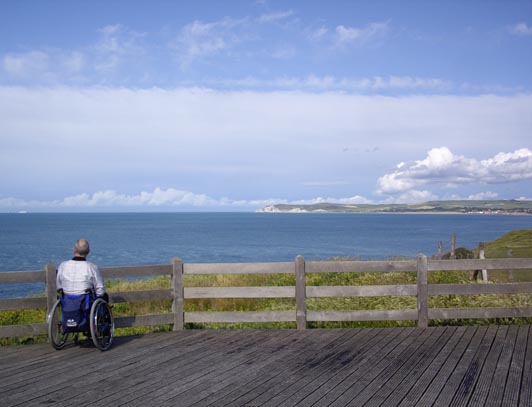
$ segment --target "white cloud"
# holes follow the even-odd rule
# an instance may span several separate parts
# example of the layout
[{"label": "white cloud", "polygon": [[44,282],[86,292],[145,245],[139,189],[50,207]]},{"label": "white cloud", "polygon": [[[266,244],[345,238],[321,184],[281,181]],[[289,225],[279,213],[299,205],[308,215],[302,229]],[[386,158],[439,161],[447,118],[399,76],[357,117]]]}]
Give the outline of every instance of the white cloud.
[{"label": "white cloud", "polygon": [[389,31],[389,22],[373,22],[364,27],[347,27],[343,25],[337,26],[335,30],[335,41],[337,46],[362,45],[379,40],[385,37]]},{"label": "white cloud", "polygon": [[[406,76],[392,76],[384,77],[378,76],[367,78],[341,78],[330,75],[319,76],[313,75],[309,75],[305,77],[280,77],[266,80],[253,77],[248,77],[240,79],[210,80],[206,83],[213,86],[252,88],[262,88],[286,90],[343,91],[365,92],[394,91],[408,90],[413,91],[444,91],[453,89],[454,85],[451,82],[435,78],[425,78]],[[291,50],[290,56],[293,56],[293,50]]]},{"label": "white cloud", "polygon": [[476,183],[491,184],[532,179],[532,151],[527,148],[522,148],[510,153],[498,153],[494,157],[483,160],[478,160],[454,154],[448,147],[432,148],[425,159],[416,161],[407,167],[403,165],[394,172],[383,176],[378,179],[378,193],[389,194],[404,193],[423,185],[432,184],[446,185],[448,187]]},{"label": "white cloud", "polygon": [[142,208],[146,209],[163,207],[168,208],[190,207],[207,208],[232,207],[236,209],[243,207],[257,209],[265,206],[282,203],[299,205],[332,202],[346,204],[357,204],[372,203],[366,197],[356,196],[345,198],[321,197],[305,200],[267,199],[236,200],[225,197],[216,199],[204,194],[198,194],[188,191],[171,188],[165,189],[157,187],[151,192],[143,191],[137,194],[127,194],[119,193],[113,190],[98,191],[92,194],[84,193],[66,197],[60,200],[46,201],[17,199],[12,197],[0,198],[0,211],[38,210],[81,210],[85,209],[96,210],[105,210],[109,208],[114,208],[118,210],[126,208]]},{"label": "white cloud", "polygon": [[[452,183],[459,187],[477,181],[490,182],[489,190],[510,198],[524,194],[531,182],[514,184],[508,181],[525,179],[531,167],[519,147],[530,145],[532,95],[459,97],[455,96],[367,96],[337,92],[223,91],[192,88],[169,89],[0,87],[0,197],[52,200],[57,196],[96,203],[98,199],[128,201],[114,195],[79,197],[80,192],[120,190],[122,194],[136,195],[136,191],[153,191],[158,186],[178,186],[177,190],[200,191],[218,202],[224,195],[236,200],[280,198],[297,199],[308,197],[309,187],[301,184],[310,181],[346,181],[345,185],[322,185],[313,194],[340,198],[361,195],[371,199],[377,178],[382,177],[379,186],[383,193],[400,195],[411,190],[427,190],[435,194],[446,195],[438,190]],[[478,189],[463,191],[456,187],[452,192],[467,195],[479,193]],[[473,152],[483,160],[462,157],[457,153]],[[90,169],[79,171],[81,154]],[[427,151],[444,142],[448,150]],[[72,183],[72,171],[76,171],[76,182]],[[401,168],[394,167],[399,161],[404,163]],[[467,164],[472,170],[464,173]]]},{"label": "white cloud", "polygon": [[41,51],[29,51],[31,52],[19,53],[15,53],[7,54],[3,59],[3,66],[5,71],[10,75],[17,78],[26,78],[36,74],[41,74],[47,72],[50,66],[50,57],[48,53]]},{"label": "white cloud", "polygon": [[97,71],[104,74],[112,72],[118,69],[120,65],[130,58],[137,58],[145,53],[141,42],[145,34],[135,32],[119,24],[114,25],[109,25],[99,29],[100,39],[93,48],[94,56],[95,60],[94,67]]},{"label": "white cloud", "polygon": [[510,27],[509,30],[512,34],[522,36],[528,36],[532,35],[532,27],[530,27],[524,22],[520,22]]},{"label": "white cloud", "polygon": [[283,11],[265,14],[261,15],[258,19],[259,22],[264,23],[270,23],[280,21],[285,19],[294,15],[294,12],[291,10],[286,10],[288,11]]},{"label": "white cloud", "polygon": [[238,30],[245,26],[249,22],[247,18],[239,20],[226,18],[222,20],[210,23],[205,23],[197,20],[184,26],[181,31],[173,47],[177,53],[183,67],[187,66],[196,60],[200,58],[210,57],[232,48],[242,41],[242,37],[238,34]]}]

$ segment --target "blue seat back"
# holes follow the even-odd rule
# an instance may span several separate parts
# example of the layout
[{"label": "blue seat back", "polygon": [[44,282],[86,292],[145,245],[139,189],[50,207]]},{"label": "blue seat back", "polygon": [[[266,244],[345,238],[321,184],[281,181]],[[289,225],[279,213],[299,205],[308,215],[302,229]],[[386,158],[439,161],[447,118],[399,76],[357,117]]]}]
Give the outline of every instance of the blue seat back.
[{"label": "blue seat back", "polygon": [[92,303],[92,297],[91,293],[80,294],[82,295],[63,294],[61,298],[62,312],[62,324],[65,332],[85,332],[89,330],[89,316]]}]

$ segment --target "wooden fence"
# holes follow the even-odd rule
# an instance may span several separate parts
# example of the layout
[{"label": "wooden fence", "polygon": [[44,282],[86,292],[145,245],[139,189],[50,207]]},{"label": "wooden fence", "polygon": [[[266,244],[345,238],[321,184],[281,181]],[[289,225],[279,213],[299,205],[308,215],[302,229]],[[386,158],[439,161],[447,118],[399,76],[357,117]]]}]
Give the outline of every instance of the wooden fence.
[{"label": "wooden fence", "polygon": [[[428,296],[455,294],[509,294],[532,293],[532,283],[464,284],[428,284],[428,273],[435,271],[509,270],[532,269],[532,258],[504,259],[432,260],[421,254],[415,260],[397,261],[306,261],[299,255],[294,262],[258,263],[185,264],[179,259],[174,259],[171,264],[165,265],[101,268],[103,278],[110,279],[171,275],[172,287],[167,289],[109,293],[112,303],[158,300],[172,300],[172,312],[159,314],[130,316],[116,318],[116,327],[150,326],[173,323],[174,330],[183,330],[186,323],[294,322],[298,329],[305,329],[308,322],[339,321],[386,321],[415,320],[419,327],[426,327],[431,319],[470,319],[532,317],[532,307],[480,308],[428,308]],[[206,298],[295,298],[295,309],[290,311],[229,312],[184,312],[185,299],[202,299]],[[338,297],[373,297],[378,296],[417,296],[417,309],[391,310],[315,311],[307,309],[307,298]],[[416,284],[402,285],[349,286],[307,286],[305,275],[311,273],[342,273],[347,272],[417,272]],[[0,272],[0,284],[46,282],[46,298],[0,299],[0,311],[42,308],[50,309],[56,298],[56,265],[48,264],[43,271]],[[183,275],[215,275],[219,274],[295,274],[295,286],[225,287],[184,287]],[[0,326],[0,337],[32,336],[46,333],[47,326],[45,322],[28,324]]]}]

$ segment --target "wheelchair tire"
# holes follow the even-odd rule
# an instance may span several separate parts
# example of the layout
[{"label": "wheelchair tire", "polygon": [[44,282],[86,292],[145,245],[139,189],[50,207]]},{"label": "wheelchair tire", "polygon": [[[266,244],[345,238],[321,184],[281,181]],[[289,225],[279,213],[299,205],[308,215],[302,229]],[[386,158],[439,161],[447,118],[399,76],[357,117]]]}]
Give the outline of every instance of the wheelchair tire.
[{"label": "wheelchair tire", "polygon": [[91,308],[90,315],[90,333],[94,344],[99,350],[103,351],[108,350],[111,346],[114,335],[114,322],[111,309],[107,303],[103,299],[99,298],[94,301],[94,302]]},{"label": "wheelchair tire", "polygon": [[50,342],[55,349],[58,350],[62,349],[65,345],[68,339],[68,333],[63,333],[62,316],[62,310],[61,301],[58,299],[54,304],[49,314],[47,319],[48,325],[48,335]]}]

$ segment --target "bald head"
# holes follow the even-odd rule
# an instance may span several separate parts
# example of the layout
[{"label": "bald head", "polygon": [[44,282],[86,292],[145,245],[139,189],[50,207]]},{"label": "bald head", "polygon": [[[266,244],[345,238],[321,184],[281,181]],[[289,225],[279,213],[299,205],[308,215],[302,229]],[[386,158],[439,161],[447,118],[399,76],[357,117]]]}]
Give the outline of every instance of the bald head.
[{"label": "bald head", "polygon": [[87,240],[83,239],[79,239],[76,243],[74,249],[74,253],[76,256],[85,257],[90,253],[90,248],[89,243]]}]

